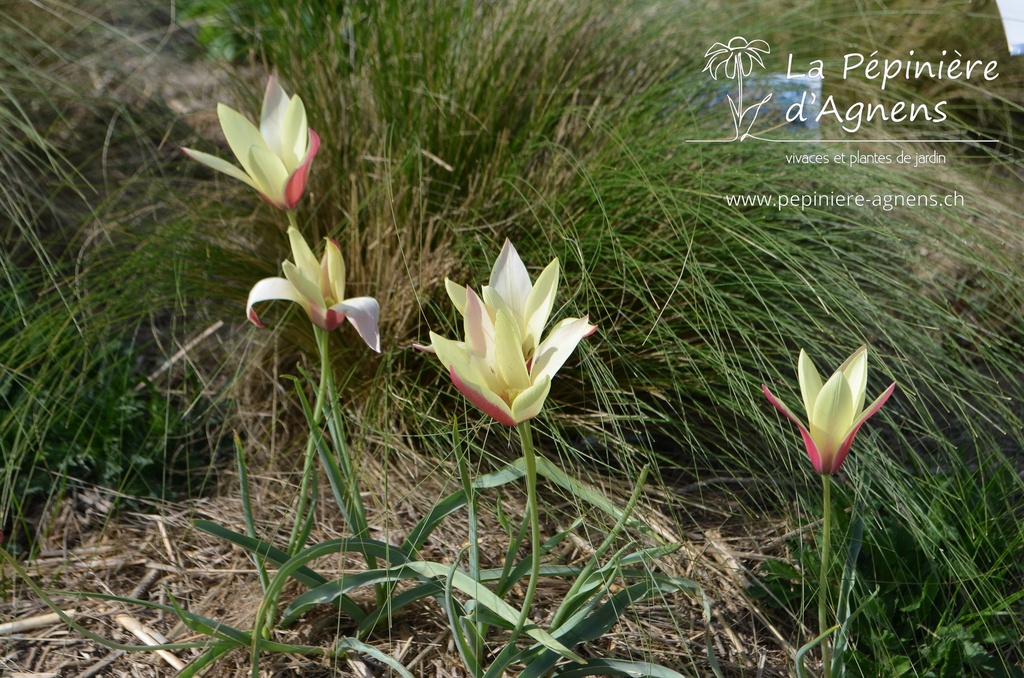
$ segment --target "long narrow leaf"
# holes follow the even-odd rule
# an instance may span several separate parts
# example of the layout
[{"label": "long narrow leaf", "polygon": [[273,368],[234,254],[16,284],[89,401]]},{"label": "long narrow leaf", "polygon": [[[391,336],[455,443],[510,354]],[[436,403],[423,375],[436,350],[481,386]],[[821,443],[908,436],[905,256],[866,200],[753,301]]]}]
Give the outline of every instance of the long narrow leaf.
[{"label": "long narrow leaf", "polygon": [[397,659],[370,645],[362,642],[354,638],[346,637],[338,640],[335,645],[335,650],[340,653],[356,652],[368,655],[387,666],[404,678],[415,678]]},{"label": "long narrow leaf", "polygon": [[861,548],[864,530],[864,522],[859,513],[855,512],[847,557],[844,567],[837,606],[837,623],[841,627],[833,643],[832,674],[835,678],[843,678],[845,663],[843,657],[849,642],[847,627],[850,616],[850,598],[856,578],[856,565]]},{"label": "long narrow leaf", "polygon": [[358,627],[357,632],[360,636],[369,632],[377,626],[384,618],[388,617],[405,606],[428,597],[439,597],[443,592],[443,585],[434,578],[421,584],[412,587],[394,595],[381,606],[370,612]]},{"label": "long narrow leaf", "polygon": [[436,527],[448,516],[467,506],[468,502],[466,494],[462,489],[434,504],[429,513],[419,520],[403,542],[400,548],[410,557],[414,557],[416,553],[422,546]]},{"label": "long narrow leaf", "polygon": [[[404,541],[401,548],[412,558],[436,527],[448,516],[466,506],[468,502],[465,490],[460,490],[435,503],[427,515],[420,519]],[[519,480],[525,473],[521,470],[511,465],[498,471],[479,477],[471,483],[475,490],[495,488]]]},{"label": "long narrow leaf", "polygon": [[597,675],[659,678],[686,678],[682,674],[663,666],[654,663],[612,659],[592,659],[584,665],[572,664],[558,670],[554,675],[560,678],[584,678]]},{"label": "long narrow leaf", "polygon": [[[630,606],[644,599],[658,589],[654,581],[644,581],[621,590],[615,594],[594,613],[586,614],[597,602],[597,598],[593,599],[590,604],[583,607],[572,617],[568,619],[563,627],[552,632],[554,636],[568,645],[573,646],[596,639],[604,634],[616,624],[624,611]],[[546,651],[530,662],[520,678],[538,678],[547,674],[555,665],[560,658],[554,653]],[[523,654],[515,659],[522,662]]]},{"label": "long narrow leaf", "polygon": [[312,607],[325,604],[332,604],[337,600],[345,597],[346,593],[363,587],[384,583],[392,584],[412,576],[419,578],[417,572],[399,567],[381,568],[350,573],[336,580],[329,582],[305,592],[294,599],[282,614],[281,624],[287,626]]},{"label": "long narrow leaf", "polygon": [[[251,538],[228,529],[209,521],[197,520],[193,523],[198,529],[236,544],[281,566],[290,560],[288,554],[261,540]],[[292,573],[293,578],[309,587],[314,588],[327,584],[328,580],[318,573],[307,567],[301,566]],[[348,597],[341,597],[338,602],[343,612],[359,623],[365,618],[365,614],[359,606]]]},{"label": "long narrow leaf", "polygon": [[[245,523],[247,536],[256,539],[255,521],[252,509],[251,492],[247,465],[245,457],[245,450],[240,438],[236,433],[233,438],[239,476],[239,481],[242,503],[243,519]],[[254,553],[250,553],[256,568],[261,587],[265,592],[269,583],[269,579],[264,564],[264,558]]]},{"label": "long narrow leaf", "polygon": [[453,641],[464,665],[474,677],[479,677],[482,673],[480,660],[474,649],[475,645],[466,634],[466,626],[472,626],[472,624],[464,624],[461,607],[453,595],[453,583],[462,555],[461,551],[454,561],[447,575],[441,601],[449,621],[449,627],[452,634]]},{"label": "long narrow leaf", "polygon": [[[463,573],[457,571],[453,573],[453,586],[476,600],[479,604],[483,605],[509,622],[517,623],[520,617],[520,612],[496,595],[492,591]],[[554,638],[547,632],[537,627],[528,627],[524,632],[543,645],[569,659],[580,660],[579,656]],[[447,574],[444,566],[432,563],[419,562],[408,564],[427,576],[441,576]]]},{"label": "long narrow leaf", "polygon": [[217,643],[189,664],[177,674],[176,678],[193,678],[200,671],[237,646],[231,643]]}]

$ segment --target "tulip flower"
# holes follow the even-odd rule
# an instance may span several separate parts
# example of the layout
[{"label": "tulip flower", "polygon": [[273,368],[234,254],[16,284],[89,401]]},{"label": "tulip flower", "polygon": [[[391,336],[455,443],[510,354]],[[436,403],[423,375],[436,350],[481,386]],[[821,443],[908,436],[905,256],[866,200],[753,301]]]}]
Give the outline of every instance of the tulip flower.
[{"label": "tulip flower", "polygon": [[250,292],[247,304],[247,317],[258,326],[263,327],[253,308],[254,303],[278,299],[294,301],[303,307],[312,323],[328,332],[334,330],[347,319],[367,345],[375,351],[380,352],[378,325],[379,309],[377,301],[371,297],[360,297],[345,299],[345,266],[338,243],[332,239],[328,239],[324,256],[319,262],[297,229],[291,226],[288,231],[294,262],[285,261],[282,266],[285,277],[268,278],[257,282]]},{"label": "tulip flower", "polygon": [[881,408],[893,392],[896,384],[892,384],[865,409],[864,405],[867,380],[867,346],[861,346],[840,366],[824,384],[810,358],[801,349],[798,366],[798,378],[808,420],[807,427],[762,384],[762,389],[773,406],[798,426],[815,471],[820,474],[831,475],[837,472],[844,460],[860,427]]},{"label": "tulip flower", "polygon": [[311,163],[319,148],[319,136],[309,128],[303,103],[297,95],[289,97],[272,76],[268,82],[263,102],[259,129],[236,110],[218,103],[217,112],[226,139],[241,168],[215,156],[188,148],[182,149],[186,154],[205,165],[235,178],[254,188],[271,204],[285,210],[293,210],[304,193]]},{"label": "tulip flower", "polygon": [[[497,310],[503,309],[509,312],[519,328],[524,356],[529,360],[537,350],[543,330],[553,307],[559,276],[559,263],[557,258],[551,261],[538,278],[536,284],[531,283],[528,272],[512,243],[506,239],[502,250],[493,268],[488,285],[481,289],[482,298],[492,321],[496,320]],[[450,298],[461,314],[466,315],[467,289],[446,278],[445,285]]]},{"label": "tulip flower", "polygon": [[489,285],[483,288],[481,297],[470,286],[462,287],[446,279],[447,292],[464,318],[465,341],[453,341],[431,332],[431,347],[417,347],[436,353],[456,387],[478,408],[504,425],[513,426],[538,416],[550,389],[551,379],[582,339],[596,331],[596,326],[589,323],[589,317],[564,319],[555,325],[544,340],[539,339],[552,309],[558,280],[558,258],[545,267],[535,286],[512,244],[507,240],[492,272]]}]

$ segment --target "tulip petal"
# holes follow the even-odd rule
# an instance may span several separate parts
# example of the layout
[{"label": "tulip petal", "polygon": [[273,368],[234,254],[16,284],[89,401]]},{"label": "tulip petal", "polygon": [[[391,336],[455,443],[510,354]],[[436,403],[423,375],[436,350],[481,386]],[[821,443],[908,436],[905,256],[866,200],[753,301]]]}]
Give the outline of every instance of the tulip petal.
[{"label": "tulip petal", "polygon": [[381,352],[378,326],[379,320],[379,304],[373,297],[355,297],[335,304],[329,308],[328,312],[342,314],[355,329],[366,344],[377,353]]},{"label": "tulip petal", "polygon": [[530,387],[518,395],[512,403],[511,408],[514,421],[519,423],[538,416],[542,410],[551,385],[551,377],[545,376]]},{"label": "tulip petal", "polygon": [[309,145],[309,136],[305,110],[301,99],[296,96],[290,100],[284,113],[279,131],[280,137],[280,147],[276,150],[288,170],[292,171],[298,168],[304,159]]},{"label": "tulip petal", "polygon": [[850,386],[854,405],[854,413],[860,413],[864,407],[867,378],[867,345],[863,345],[850,355],[838,369],[843,373]]},{"label": "tulip petal", "polygon": [[246,312],[247,316],[253,323],[262,328],[264,326],[260,321],[253,308],[254,304],[264,301],[275,300],[289,300],[300,304],[308,313],[308,302],[287,279],[276,277],[261,280],[254,285],[248,296]]},{"label": "tulip petal", "polygon": [[321,266],[324,278],[322,286],[332,300],[344,300],[345,294],[346,267],[338,242],[333,239],[327,239],[326,250]]},{"label": "tulip petal", "polygon": [[320,146],[319,136],[312,130],[308,130],[309,148],[301,165],[289,176],[285,189],[285,202],[288,209],[294,209],[305,191],[312,161],[317,153]]},{"label": "tulip petal", "polygon": [[489,285],[512,310],[512,317],[517,318],[523,317],[527,299],[533,286],[526,268],[510,240],[506,239],[502,250],[492,270]]},{"label": "tulip petal", "polygon": [[542,272],[526,299],[524,313],[525,327],[521,328],[524,333],[524,351],[526,355],[532,355],[537,347],[544,329],[553,307],[559,279],[559,261],[556,257]]},{"label": "tulip petal", "polygon": [[809,419],[809,430],[821,456],[822,467],[828,473],[832,473],[827,469],[834,469],[836,456],[846,434],[854,420],[853,401],[849,386],[842,372],[836,372],[823,386],[813,407],[813,413]]},{"label": "tulip petal", "polygon": [[271,203],[280,208],[290,209],[287,204],[285,194],[286,185],[290,179],[282,160],[264,145],[250,147],[248,155],[249,159],[249,171],[260,193]]},{"label": "tulip petal", "polygon": [[561,367],[582,339],[594,333],[598,327],[589,324],[589,315],[582,318],[572,318],[564,319],[555,325],[538,348],[533,360],[530,371],[534,382],[546,377],[551,378]]},{"label": "tulip petal", "polygon": [[280,152],[282,145],[282,129],[284,125],[285,115],[290,99],[275,77],[271,76],[268,80],[262,105],[260,126],[259,131],[270,149],[276,153]]},{"label": "tulip petal", "polygon": [[322,273],[321,263],[320,263],[300,232],[295,227],[290,226],[287,232],[295,266],[307,280],[316,284],[319,290]]},{"label": "tulip petal", "polygon": [[258,189],[252,179],[244,172],[234,165],[218,157],[199,151],[186,148],[180,149],[187,154],[191,158],[212,169],[226,174],[249,185],[250,187]]},{"label": "tulip petal", "polygon": [[803,349],[801,349],[798,362],[798,381],[805,408],[805,413],[809,422],[813,416],[813,409],[819,393],[822,387],[822,380],[812,361]]},{"label": "tulip petal", "polygon": [[468,358],[468,354],[464,342],[459,342],[448,339],[430,331],[431,347],[446,370],[450,370],[454,365],[458,364],[461,370],[465,372],[471,369]]},{"label": "tulip petal", "polygon": [[223,133],[233,153],[241,164],[246,173],[250,175],[257,184],[260,184],[253,174],[253,169],[251,165],[250,150],[254,147],[258,147],[268,150],[267,143],[255,125],[235,110],[223,104],[218,104],[217,111]]},{"label": "tulip petal", "polygon": [[481,290],[481,295],[485,306],[493,319],[496,319],[498,313],[503,310],[515,318],[521,317],[516,312],[496,290],[491,285],[484,285]]},{"label": "tulip petal", "polygon": [[835,460],[829,473],[833,473],[837,471],[844,461],[852,445],[853,441],[861,426],[872,416],[879,411],[895,390],[896,383],[894,382],[859,416],[845,436],[839,449],[835,456]]},{"label": "tulip petal", "polygon": [[322,310],[326,307],[326,303],[319,286],[307,277],[304,272],[299,269],[291,262],[286,260],[282,263],[282,268],[285,278],[292,284],[295,289],[306,301],[307,305],[316,306]]},{"label": "tulip petal", "polygon": [[467,287],[456,283],[445,277],[445,287],[449,297],[459,313],[464,316],[466,312],[467,296]]},{"label": "tulip petal", "polygon": [[483,412],[500,423],[509,426],[514,426],[518,423],[508,405],[492,391],[479,383],[460,376],[454,365],[450,370],[450,377],[454,385],[469,401]]},{"label": "tulip petal", "polygon": [[763,384],[762,389],[769,402],[782,414],[793,422],[798,427],[804,442],[807,453],[816,472],[822,473],[822,465],[821,456],[813,439],[807,429],[799,419]]},{"label": "tulip petal", "polygon": [[465,343],[449,340],[431,333],[434,351],[446,369],[457,372],[463,382],[474,384],[477,391],[488,391],[495,399],[505,402],[504,395],[504,390],[496,375],[492,373],[482,361],[478,360],[469,352]]},{"label": "tulip petal", "polygon": [[465,341],[469,351],[488,364],[492,361],[493,348],[495,344],[495,328],[484,304],[472,288],[467,286],[464,290],[466,297],[466,303],[464,313],[464,327]]},{"label": "tulip petal", "polygon": [[[522,342],[517,321],[507,312],[503,310],[498,312],[494,330],[494,359],[499,375],[507,386],[508,390],[517,393],[527,390],[532,384],[522,350]],[[467,306],[467,319],[469,316],[469,306]]]},{"label": "tulip petal", "polygon": [[769,402],[783,415],[797,425],[803,428],[802,422],[792,413],[790,409],[769,390],[766,385],[762,384],[762,389]]}]

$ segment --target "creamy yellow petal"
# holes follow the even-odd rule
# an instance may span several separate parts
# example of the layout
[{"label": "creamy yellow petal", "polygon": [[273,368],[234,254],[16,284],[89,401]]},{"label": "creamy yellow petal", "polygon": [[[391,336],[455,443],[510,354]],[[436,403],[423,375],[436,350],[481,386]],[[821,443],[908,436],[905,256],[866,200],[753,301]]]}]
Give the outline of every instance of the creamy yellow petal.
[{"label": "creamy yellow petal", "polygon": [[809,422],[809,431],[816,444],[824,468],[831,468],[833,460],[854,421],[853,401],[849,386],[842,372],[837,371],[822,387],[813,406],[813,412]]},{"label": "creamy yellow petal", "polygon": [[326,250],[323,262],[323,272],[326,279],[326,294],[330,296],[335,303],[345,300],[345,286],[346,266],[338,244],[334,239],[326,239]]},{"label": "creamy yellow petal", "polygon": [[453,364],[457,364],[461,366],[466,373],[472,370],[469,364],[468,351],[464,343],[451,340],[430,331],[431,346],[440,361],[446,370],[451,368]]},{"label": "creamy yellow petal", "polygon": [[550,390],[551,380],[545,377],[517,396],[512,403],[511,408],[514,420],[518,423],[536,417],[541,411]]},{"label": "creamy yellow petal", "polygon": [[287,200],[285,193],[289,178],[289,174],[280,158],[264,146],[254,146],[249,149],[249,171],[258,189],[270,203],[283,209],[288,209]]},{"label": "creamy yellow petal", "polygon": [[465,315],[466,309],[466,286],[458,284],[445,277],[445,287],[449,297],[456,308],[461,315]]},{"label": "creamy yellow petal", "polygon": [[453,367],[449,372],[452,382],[468,400],[486,414],[502,424],[509,426],[513,426],[519,423],[508,404],[500,397],[483,384],[472,379],[461,373]]},{"label": "creamy yellow petal", "polygon": [[305,109],[300,98],[296,96],[291,99],[285,113],[280,131],[280,141],[281,145],[278,154],[289,173],[294,172],[302,162],[308,149],[308,128]]},{"label": "creamy yellow petal", "polygon": [[247,184],[253,188],[258,188],[250,177],[240,169],[234,165],[218,157],[199,151],[186,148],[181,148],[185,153],[195,160],[215,170],[226,174]]},{"label": "creamy yellow petal", "polygon": [[524,351],[529,355],[533,354],[538,345],[554,304],[559,278],[559,261],[556,257],[544,270],[538,278],[526,300],[524,322]]},{"label": "creamy yellow petal", "polygon": [[287,232],[295,266],[299,269],[308,280],[317,283],[318,288],[321,274],[321,266],[318,260],[300,232],[294,227],[290,226]]},{"label": "creamy yellow petal", "polygon": [[518,324],[507,311],[499,311],[495,325],[495,361],[498,373],[506,386],[506,392],[510,391],[518,393],[527,390],[532,384],[521,346],[522,342],[519,331]]},{"label": "creamy yellow petal", "polygon": [[519,322],[520,318],[516,314],[515,310],[502,298],[494,288],[488,285],[481,288],[481,296],[493,320],[496,320],[498,312],[503,311],[508,313]]},{"label": "creamy yellow petal", "polygon": [[268,80],[261,109],[260,134],[264,138],[269,149],[279,155],[282,144],[281,132],[284,126],[285,115],[290,99],[275,77],[271,76]]},{"label": "creamy yellow petal", "polygon": [[316,306],[322,310],[326,308],[325,300],[318,284],[311,280],[299,269],[298,269],[291,261],[286,261],[281,265],[286,278],[305,299],[310,306]]},{"label": "creamy yellow petal", "polygon": [[581,340],[596,331],[596,326],[589,324],[589,316],[580,319],[574,318],[564,319],[555,325],[536,351],[531,368],[531,373],[534,383],[543,378],[551,378],[562,366]]},{"label": "creamy yellow petal", "polygon": [[860,414],[864,408],[867,380],[867,346],[861,346],[843,362],[840,368],[849,384],[853,398],[854,410],[855,414]]},{"label": "creamy yellow petal", "polygon": [[798,379],[801,393],[805,407],[805,413],[808,420],[810,420],[813,414],[813,409],[819,393],[822,387],[822,380],[812,361],[803,349],[801,349],[798,362]]},{"label": "creamy yellow petal", "polygon": [[217,111],[219,120],[226,139],[233,153],[241,164],[246,173],[259,183],[253,173],[250,156],[250,148],[257,147],[267,149],[265,140],[255,125],[235,110],[223,104],[218,104]]}]

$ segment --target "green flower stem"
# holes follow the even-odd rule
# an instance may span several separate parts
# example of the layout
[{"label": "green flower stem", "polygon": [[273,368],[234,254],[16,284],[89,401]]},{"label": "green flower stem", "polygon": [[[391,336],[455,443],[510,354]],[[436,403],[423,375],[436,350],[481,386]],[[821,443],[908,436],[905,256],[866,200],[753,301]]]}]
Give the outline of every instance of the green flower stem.
[{"label": "green flower stem", "polygon": [[[331,434],[334,439],[335,456],[346,485],[346,505],[342,507],[349,522],[349,527],[355,537],[368,538],[370,534],[364,506],[362,502],[358,476],[352,463],[352,459],[347,449],[347,437],[344,431],[344,422],[339,409],[340,397],[335,382],[333,373],[328,371],[328,404],[326,409],[330,416]],[[376,568],[376,560],[368,561],[369,568]]]},{"label": "green flower stem", "polygon": [[512,645],[528,623],[530,612],[535,594],[539,577],[541,548],[538,503],[536,491],[537,479],[537,466],[530,424],[528,420],[520,423],[518,427],[520,434],[524,460],[525,476],[527,487],[527,514],[531,527],[531,573],[526,593],[522,605],[522,610],[520,618],[509,642]]},{"label": "green flower stem", "polygon": [[[321,360],[320,380],[318,386],[312,420],[304,456],[303,467],[298,503],[287,551],[290,555],[295,555],[303,546],[304,539],[301,535],[304,515],[306,509],[318,440],[322,434],[319,427],[328,390],[330,368],[329,355],[329,332],[314,325],[314,331]],[[290,211],[289,217],[294,220]]]},{"label": "green flower stem", "polygon": [[[827,581],[830,552],[830,524],[831,520],[830,501],[830,476],[822,473],[823,491],[823,519],[821,557],[819,584],[819,634],[824,634],[829,628],[827,620]],[[821,642],[824,678],[831,678],[831,656],[828,638],[824,638]]]},{"label": "green flower stem", "polygon": [[[456,419],[453,423],[454,446],[459,473],[463,488],[467,498],[469,541],[469,560],[470,578],[476,582],[480,582],[480,557],[477,495],[472,483],[472,479],[467,458],[462,445],[458,430],[458,423]],[[472,644],[473,659],[477,662],[476,668],[479,670],[484,651],[483,641],[487,633],[487,624],[479,619],[479,614],[474,614],[475,635]]]}]

